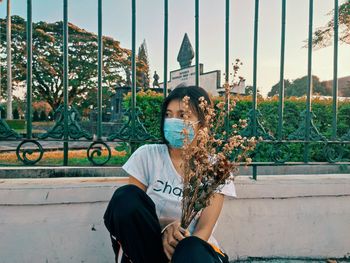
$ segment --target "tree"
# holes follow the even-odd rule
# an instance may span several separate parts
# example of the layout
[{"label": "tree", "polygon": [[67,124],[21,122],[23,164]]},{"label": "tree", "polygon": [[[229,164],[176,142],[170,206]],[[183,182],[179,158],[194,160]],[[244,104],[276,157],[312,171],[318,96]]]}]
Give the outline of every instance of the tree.
[{"label": "tree", "polygon": [[[40,113],[40,120],[46,120],[49,113],[50,112],[52,111],[52,107],[46,102],[44,101],[41,101],[37,102],[33,102],[32,105],[32,109],[37,112]],[[46,117],[43,117],[44,116]]]},{"label": "tree", "polygon": [[[279,90],[280,82],[276,83],[276,84],[272,86],[271,90],[269,91],[267,95],[268,97],[272,97],[279,94]],[[289,89],[289,87],[291,84],[291,82],[287,79],[285,79],[284,82],[284,88],[286,92],[286,89]]]},{"label": "tree", "polygon": [[[333,44],[334,26],[334,10],[328,13],[328,15],[333,15],[330,21],[324,26],[317,29],[314,34],[313,39],[313,47],[317,48],[321,48],[329,46]],[[339,40],[343,43],[350,44],[350,0],[345,0],[347,1],[339,6]]]},{"label": "tree", "polygon": [[6,118],[5,117],[5,109],[2,108],[0,104],[0,119]]},{"label": "tree", "polygon": [[38,111],[36,110],[35,109],[33,113],[33,117],[32,121],[39,121],[40,120]]},{"label": "tree", "polygon": [[[286,80],[285,81],[285,88],[284,93],[286,98],[287,97],[293,96],[300,97],[306,95],[307,91],[307,76],[306,76],[299,78],[292,81]],[[324,82],[320,82],[319,78],[316,76],[312,76],[312,83],[313,87],[312,94],[317,94],[326,96],[331,95],[331,90],[326,86]],[[280,94],[279,93],[279,82],[273,86],[268,94],[269,97]]]},{"label": "tree", "polygon": [[18,109],[16,107],[13,111],[13,119],[19,119],[20,118]]},{"label": "tree", "polygon": [[[309,77],[305,76],[304,77],[296,79],[293,81],[288,90],[286,90],[286,96],[301,96],[306,95],[307,91],[307,82],[308,78]],[[331,91],[326,88],[324,84],[320,81],[318,77],[313,75],[312,78],[312,94],[317,94],[326,96],[331,95]]]},{"label": "tree", "polygon": [[45,112],[46,111],[41,111],[40,114],[40,121],[46,121],[47,120],[47,116]]},{"label": "tree", "polygon": [[[41,22],[33,23],[33,98],[37,101],[43,100],[49,103],[53,109],[57,109],[58,106],[63,103],[63,60],[62,21],[58,22],[52,23]],[[96,34],[88,32],[70,23],[68,24],[69,35],[69,104],[80,107],[85,103],[91,105],[95,105],[97,100],[96,92],[97,88],[97,38]],[[127,49],[120,47],[120,43],[112,38],[103,36],[103,41],[103,101],[105,102],[113,91],[115,86],[126,84],[126,72],[131,68],[131,51]],[[26,23],[24,19],[18,16],[13,16],[13,68],[14,82],[22,82],[26,80]],[[0,24],[3,25],[5,21],[0,19]],[[2,72],[6,72],[6,68],[2,68]],[[3,44],[0,51],[3,51]]]},{"label": "tree", "polygon": [[54,117],[53,113],[51,110],[48,115],[48,119],[49,121],[53,121]]},{"label": "tree", "polygon": [[[245,95],[253,95],[253,86],[247,85],[245,89]],[[259,87],[258,89],[257,87],[257,96],[261,96],[260,91]]]},{"label": "tree", "polygon": [[139,48],[138,53],[138,57],[137,55],[138,61],[138,72],[142,73],[138,75],[139,81],[143,84],[142,87],[145,88],[149,88],[150,84],[149,65],[148,53],[146,43],[146,41],[144,40]]}]

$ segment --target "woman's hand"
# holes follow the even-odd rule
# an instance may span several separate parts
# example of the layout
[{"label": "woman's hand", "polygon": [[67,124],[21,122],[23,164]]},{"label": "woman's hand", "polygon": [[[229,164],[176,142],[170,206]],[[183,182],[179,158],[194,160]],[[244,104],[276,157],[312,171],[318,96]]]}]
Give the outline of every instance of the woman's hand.
[{"label": "woman's hand", "polygon": [[180,222],[175,220],[172,224],[167,227],[163,233],[162,238],[164,251],[169,260],[171,260],[172,256],[177,245],[179,241],[180,241],[186,237],[190,236],[190,235],[189,231],[182,228],[181,229]]}]

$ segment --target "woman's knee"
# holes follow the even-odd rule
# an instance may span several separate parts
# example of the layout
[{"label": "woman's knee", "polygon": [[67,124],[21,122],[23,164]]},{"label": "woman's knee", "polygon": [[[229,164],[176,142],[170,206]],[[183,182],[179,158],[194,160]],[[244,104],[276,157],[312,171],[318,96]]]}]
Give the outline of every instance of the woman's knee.
[{"label": "woman's knee", "polygon": [[195,236],[190,236],[180,241],[176,247],[174,254],[175,253],[181,254],[185,254],[188,256],[195,255],[193,254],[199,253],[204,250],[205,250],[205,246],[208,244],[205,241]]},{"label": "woman's knee", "polygon": [[114,202],[116,206],[121,209],[125,209],[132,208],[137,206],[142,195],[145,194],[140,188],[134,185],[125,185],[123,186],[118,188],[114,193],[110,202],[114,204]]},{"label": "woman's knee", "polygon": [[110,214],[114,220],[117,218],[121,220],[126,219],[126,220],[135,213],[140,205],[140,193],[141,189],[134,185],[124,185],[126,186],[119,187],[114,193],[111,199],[107,208],[106,214]]},{"label": "woman's knee", "polygon": [[140,188],[135,185],[130,184],[119,187],[118,190],[117,188],[113,195],[111,201],[121,201],[119,200],[125,201],[125,199],[131,199],[131,200],[138,196],[141,193],[139,192],[143,192]]}]

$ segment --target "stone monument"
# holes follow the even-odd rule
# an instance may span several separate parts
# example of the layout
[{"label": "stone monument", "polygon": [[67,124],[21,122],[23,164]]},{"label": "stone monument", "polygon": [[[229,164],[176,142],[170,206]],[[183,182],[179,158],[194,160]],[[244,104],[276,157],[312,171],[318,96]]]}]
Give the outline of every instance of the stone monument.
[{"label": "stone monument", "polygon": [[194,59],[194,52],[192,46],[188,37],[187,33],[185,33],[180,49],[179,53],[177,57],[177,61],[179,62],[181,69],[183,69],[191,66],[192,62],[193,57]]},{"label": "stone monument", "polygon": [[125,111],[122,106],[123,98],[124,95],[131,91],[131,87],[127,86],[117,86],[115,89],[115,94],[111,95],[110,99],[111,101],[111,117],[110,121],[115,122],[121,121],[122,118],[125,112]]},{"label": "stone monument", "polygon": [[[188,86],[195,85],[195,81],[196,69],[195,65],[191,66],[194,56],[194,52],[187,33],[184,36],[177,58],[181,68],[170,72],[170,79],[168,82],[168,89],[172,90],[178,86]],[[208,72],[204,72],[203,68],[203,64],[199,64],[199,85],[212,95],[219,95],[218,90],[220,88],[221,78],[221,70],[216,70]],[[163,83],[161,83],[159,87],[163,88]]]},{"label": "stone monument", "polygon": [[154,81],[153,82],[153,88],[159,88],[159,81],[158,83],[159,79],[159,76],[155,70],[153,77]]}]

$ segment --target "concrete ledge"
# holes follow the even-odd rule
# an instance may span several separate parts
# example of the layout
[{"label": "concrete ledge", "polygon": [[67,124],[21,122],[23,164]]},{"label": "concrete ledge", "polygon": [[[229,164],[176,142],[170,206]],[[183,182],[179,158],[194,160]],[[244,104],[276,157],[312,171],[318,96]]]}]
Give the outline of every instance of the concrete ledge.
[{"label": "concrete ledge", "polygon": [[[107,166],[103,166],[103,168],[96,166],[81,167],[67,166],[68,167],[60,166],[15,166],[11,167],[0,167],[0,178],[6,179],[17,178],[46,178],[69,177],[122,177],[128,175],[119,167]],[[27,171],[24,174],[23,171]]]},{"label": "concrete ledge", "polygon": [[115,178],[107,177],[103,177],[99,178],[63,178],[29,179],[0,179],[0,205],[15,205],[19,206],[30,205],[65,204],[87,203],[108,202],[112,194],[117,187],[128,182],[128,178],[126,177]]},{"label": "concrete ledge", "polygon": [[[119,186],[127,183],[128,177],[80,177],[78,178],[54,178],[32,179],[0,179],[0,205],[33,205],[56,204],[73,203],[96,202],[108,202],[113,191]],[[241,176],[237,177],[235,183],[237,190],[238,199],[275,199],[336,196],[350,196],[350,174],[338,174],[336,175],[286,175],[260,176],[257,181],[245,176]]]},{"label": "concrete ledge", "polygon": [[[350,256],[350,174],[334,174],[330,175],[261,176],[255,181],[246,176],[237,177],[236,186],[239,199],[226,199],[215,235],[231,259],[251,257],[295,257],[322,258]],[[103,214],[109,200],[117,187],[126,183],[128,178],[106,177],[108,178],[67,178],[45,179],[0,179],[0,233],[1,263],[30,262],[113,262],[113,254],[108,235],[102,221]]]},{"label": "concrete ledge", "polygon": [[[40,178],[75,177],[123,177],[128,175],[119,167],[115,166],[105,166],[101,167],[93,166],[79,167],[69,166],[65,167],[61,166],[14,166],[10,167],[6,166],[2,167],[0,165],[0,178]],[[257,166],[258,175],[293,175],[316,174],[342,174],[346,173],[350,174],[350,165],[342,164],[325,164],[293,165],[263,166]],[[240,167],[239,172],[240,175],[252,175],[252,167]],[[26,173],[22,173],[25,169]]]},{"label": "concrete ledge", "polygon": [[270,198],[274,199],[289,198],[317,197],[320,196],[350,196],[350,174],[328,174],[322,175],[283,175],[259,176],[256,181],[246,177],[238,177],[236,182],[237,192],[239,199],[261,199]]}]

